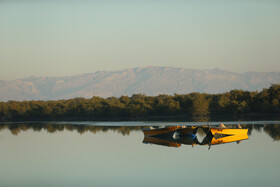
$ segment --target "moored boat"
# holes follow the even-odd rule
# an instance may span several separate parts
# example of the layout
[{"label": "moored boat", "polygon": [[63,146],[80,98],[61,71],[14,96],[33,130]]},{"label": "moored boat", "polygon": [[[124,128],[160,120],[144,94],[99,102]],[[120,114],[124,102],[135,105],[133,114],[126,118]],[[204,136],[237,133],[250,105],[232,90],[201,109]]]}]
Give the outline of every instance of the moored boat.
[{"label": "moored boat", "polygon": [[230,136],[234,135],[245,134],[247,135],[248,131],[248,129],[231,128],[228,128],[214,127],[215,128],[211,127],[210,130],[213,136],[214,135],[230,135]]},{"label": "moored boat", "polygon": [[142,130],[145,136],[162,136],[164,137],[169,136],[173,136],[173,135],[175,132],[179,127],[180,126],[172,126],[163,128],[151,129],[144,129]]},{"label": "moored boat", "polygon": [[195,134],[196,134],[197,128],[192,126],[193,127],[183,127],[179,128],[176,130],[178,134],[178,136],[182,137],[183,136],[191,136]]}]

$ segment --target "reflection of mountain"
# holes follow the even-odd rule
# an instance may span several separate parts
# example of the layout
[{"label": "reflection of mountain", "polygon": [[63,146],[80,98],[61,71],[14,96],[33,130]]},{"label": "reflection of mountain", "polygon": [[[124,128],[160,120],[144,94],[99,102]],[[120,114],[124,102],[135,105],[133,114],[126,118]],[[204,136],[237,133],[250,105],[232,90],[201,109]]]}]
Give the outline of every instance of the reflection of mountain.
[{"label": "reflection of mountain", "polygon": [[[16,135],[23,131],[32,130],[35,132],[43,131],[47,131],[48,133],[52,133],[66,131],[75,131],[81,134],[85,133],[86,132],[94,133],[111,131],[119,133],[123,135],[129,135],[131,131],[141,131],[141,130],[146,127],[140,126],[100,126],[78,125],[73,125],[55,124],[34,123],[30,124],[0,124],[0,132],[5,129],[9,129],[13,135]],[[280,124],[276,124],[272,125],[271,124],[267,124],[265,125],[244,125],[244,127],[248,128],[248,135],[250,136],[253,130],[267,133],[272,139],[276,141],[280,141]]]}]

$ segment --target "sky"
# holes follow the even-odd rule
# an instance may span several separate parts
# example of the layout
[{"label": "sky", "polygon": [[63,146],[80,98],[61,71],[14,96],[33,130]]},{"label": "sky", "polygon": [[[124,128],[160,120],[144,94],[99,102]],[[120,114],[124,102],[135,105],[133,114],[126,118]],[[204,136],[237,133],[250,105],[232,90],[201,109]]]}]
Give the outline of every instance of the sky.
[{"label": "sky", "polygon": [[216,68],[236,72],[255,71],[259,72],[280,71],[280,1],[276,0],[174,0],[117,0],[97,0],[93,1],[85,0],[52,0],[48,1],[42,0],[0,0],[0,80],[12,80],[32,76],[67,76],[106,70],[118,70],[136,67],[151,66],[168,66],[197,69],[211,69]]}]

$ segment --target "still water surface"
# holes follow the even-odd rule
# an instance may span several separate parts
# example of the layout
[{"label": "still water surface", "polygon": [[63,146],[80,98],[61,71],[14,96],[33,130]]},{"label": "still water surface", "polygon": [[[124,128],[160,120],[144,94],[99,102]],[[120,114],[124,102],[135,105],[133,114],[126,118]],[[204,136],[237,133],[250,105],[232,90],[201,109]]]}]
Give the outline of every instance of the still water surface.
[{"label": "still water surface", "polygon": [[[178,147],[171,147],[148,143],[143,143],[144,137],[142,130],[145,126],[166,125],[165,123],[145,122],[111,122],[93,123],[85,122],[21,123],[0,124],[0,146],[1,150],[0,163],[0,186],[280,186],[280,122],[250,122],[241,122],[245,127],[249,128],[248,139],[243,141],[217,145],[212,145],[210,150],[208,145],[193,145],[182,144]],[[182,123],[172,123],[172,125],[182,125]]]}]

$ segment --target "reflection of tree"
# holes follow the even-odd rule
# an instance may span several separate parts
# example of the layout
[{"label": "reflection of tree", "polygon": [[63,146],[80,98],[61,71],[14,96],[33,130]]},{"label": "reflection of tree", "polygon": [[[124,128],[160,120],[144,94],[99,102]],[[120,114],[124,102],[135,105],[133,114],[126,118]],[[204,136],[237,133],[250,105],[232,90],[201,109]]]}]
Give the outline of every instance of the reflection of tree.
[{"label": "reflection of tree", "polygon": [[12,125],[8,127],[12,134],[15,135],[19,135],[17,134],[21,131],[20,127],[19,127],[16,125]]},{"label": "reflection of tree", "polygon": [[[126,135],[130,135],[131,130],[132,131],[141,131],[141,130],[146,127],[140,126],[96,126],[84,125],[54,124],[44,124],[42,123],[38,124],[0,124],[0,131],[1,131],[8,128],[13,135],[17,135],[22,131],[26,131],[30,129],[31,129],[35,132],[39,132],[43,130],[47,131],[49,133],[53,133],[65,131],[65,130],[70,131],[75,131],[81,134],[88,132],[95,134],[99,132],[103,132],[105,133],[109,131],[111,131],[119,133],[125,136]],[[253,130],[261,132],[266,132],[272,139],[276,141],[280,141],[280,124],[276,124],[272,125],[270,124],[262,125],[258,125],[254,124],[256,125],[242,125],[243,128],[248,128],[248,135],[250,136]],[[234,126],[228,125],[226,126],[228,127],[232,127]]]},{"label": "reflection of tree", "polygon": [[263,128],[263,125],[255,125],[253,126],[254,130],[261,132]]},{"label": "reflection of tree", "polygon": [[118,133],[121,133],[123,135],[129,135],[130,134],[130,130],[127,128],[123,126],[124,127],[120,127],[118,130]]},{"label": "reflection of tree", "polygon": [[280,124],[275,124],[273,125],[265,125],[264,127],[264,131],[268,133],[271,138],[276,141],[280,141]]},{"label": "reflection of tree", "polygon": [[261,128],[262,130],[264,125],[256,124],[253,125],[242,125],[243,128],[248,128],[248,135],[250,136],[251,135],[253,130],[255,130],[261,132]]},{"label": "reflection of tree", "polygon": [[13,135],[18,135],[21,131],[25,131],[31,129],[36,132],[43,130],[47,131],[49,133],[61,132],[65,130],[70,131],[75,131],[79,133],[79,134],[83,134],[86,132],[90,132],[95,134],[98,132],[105,132],[112,131],[120,133],[123,135],[129,135],[131,130],[132,131],[139,131],[144,127],[136,126],[98,126],[78,125],[72,125],[52,124],[1,124],[0,127],[0,131],[8,128]]}]

